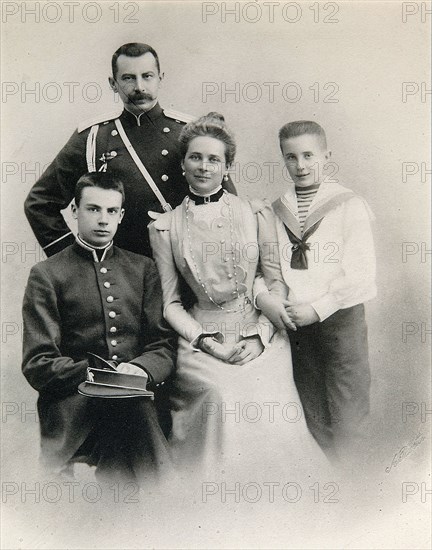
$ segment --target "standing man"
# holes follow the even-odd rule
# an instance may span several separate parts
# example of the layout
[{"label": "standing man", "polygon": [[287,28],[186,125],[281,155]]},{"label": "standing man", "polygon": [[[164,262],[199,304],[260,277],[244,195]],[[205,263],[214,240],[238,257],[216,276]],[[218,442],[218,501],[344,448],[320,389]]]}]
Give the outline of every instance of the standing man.
[{"label": "standing man", "polygon": [[[127,250],[148,256],[152,255],[149,241],[147,225],[151,221],[147,211],[163,212],[179,205],[189,190],[181,171],[178,138],[183,125],[194,118],[171,110],[163,110],[158,102],[158,94],[163,78],[157,53],[150,45],[139,43],[129,43],[120,47],[112,56],[112,75],[109,79],[110,86],[120,97],[124,105],[123,113],[97,117],[80,125],[60,152],[31,190],[25,202],[25,212],[33,231],[47,256],[51,256],[73,243],[75,239],[61,212],[73,198],[76,181],[87,172],[106,172],[113,173],[124,182],[126,198],[125,208],[126,214],[116,236],[116,245]],[[234,186],[230,180],[223,184],[228,191],[235,193]]]}]

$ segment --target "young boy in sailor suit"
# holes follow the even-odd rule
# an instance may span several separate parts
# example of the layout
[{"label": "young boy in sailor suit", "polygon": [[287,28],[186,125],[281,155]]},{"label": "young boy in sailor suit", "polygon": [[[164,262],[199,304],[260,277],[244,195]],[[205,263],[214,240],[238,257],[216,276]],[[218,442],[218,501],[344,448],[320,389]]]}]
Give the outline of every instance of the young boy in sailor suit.
[{"label": "young boy in sailor suit", "polygon": [[323,177],[323,169],[331,154],[327,147],[325,132],[316,122],[298,121],[285,124],[279,132],[280,146],[287,169],[293,182],[285,194],[263,211],[260,217],[260,238],[263,274],[270,293],[262,292],[257,296],[257,304],[276,326],[283,328],[287,326],[287,315],[296,324],[296,331],[289,330],[293,359],[294,377],[303,405],[309,428],[320,445],[330,456],[342,458],[353,449],[361,421],[369,411],[370,372],[368,358],[367,329],[363,303],[376,295],[374,246],[370,224],[371,214],[365,201],[350,190]]}]

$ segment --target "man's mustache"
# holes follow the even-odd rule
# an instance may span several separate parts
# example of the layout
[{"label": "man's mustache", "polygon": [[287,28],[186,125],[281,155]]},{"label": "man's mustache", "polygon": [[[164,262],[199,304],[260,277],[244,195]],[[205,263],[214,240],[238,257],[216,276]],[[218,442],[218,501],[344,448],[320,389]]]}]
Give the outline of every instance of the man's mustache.
[{"label": "man's mustache", "polygon": [[133,102],[143,100],[153,100],[153,99],[152,95],[148,94],[136,93],[135,94],[131,94],[128,96],[130,101]]}]

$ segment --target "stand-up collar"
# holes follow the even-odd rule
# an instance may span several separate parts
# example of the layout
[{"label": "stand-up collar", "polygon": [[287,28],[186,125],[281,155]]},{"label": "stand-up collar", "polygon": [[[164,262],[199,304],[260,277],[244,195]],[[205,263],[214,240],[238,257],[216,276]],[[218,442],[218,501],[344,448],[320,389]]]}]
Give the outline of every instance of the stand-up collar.
[{"label": "stand-up collar", "polygon": [[[95,248],[89,245],[77,236],[75,241],[73,245],[73,248],[79,255],[97,263],[101,262],[108,259],[112,257],[113,251],[113,240],[105,247],[101,248]],[[101,259],[99,259],[96,250],[103,251],[102,254]]]},{"label": "stand-up collar", "polygon": [[121,120],[127,124],[135,126],[140,126],[146,121],[144,120],[149,120],[153,122],[160,117],[163,111],[159,103],[156,103],[154,107],[147,112],[143,112],[138,115],[136,115],[124,109],[120,117]]}]

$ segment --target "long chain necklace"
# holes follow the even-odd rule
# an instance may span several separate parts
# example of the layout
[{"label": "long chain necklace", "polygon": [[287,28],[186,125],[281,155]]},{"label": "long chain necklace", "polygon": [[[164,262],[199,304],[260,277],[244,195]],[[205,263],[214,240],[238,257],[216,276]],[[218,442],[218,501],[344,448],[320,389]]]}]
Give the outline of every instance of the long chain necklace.
[{"label": "long chain necklace", "polygon": [[[189,206],[190,198],[187,196],[186,205],[186,222],[190,254],[196,271],[198,281],[203,289],[204,292],[210,301],[220,309],[229,312],[237,311],[241,306],[237,309],[226,309],[212,298],[209,293],[205,283],[202,279],[195,257],[192,246],[192,240],[190,231],[189,214]],[[227,199],[229,214],[230,237],[231,243],[231,254],[233,262],[233,275],[236,289],[233,294],[237,295],[237,300],[240,296],[238,278],[237,265],[235,259],[234,234],[234,227],[232,207],[228,193],[225,190],[224,195]]]}]

